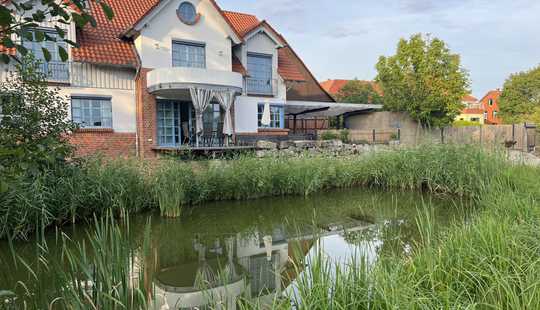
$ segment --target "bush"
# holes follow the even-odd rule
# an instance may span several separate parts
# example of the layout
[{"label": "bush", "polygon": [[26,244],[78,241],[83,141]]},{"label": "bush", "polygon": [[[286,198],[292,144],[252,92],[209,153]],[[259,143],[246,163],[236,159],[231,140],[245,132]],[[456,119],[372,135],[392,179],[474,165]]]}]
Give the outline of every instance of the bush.
[{"label": "bush", "polygon": [[325,131],[321,134],[321,140],[336,140],[338,138],[338,134],[332,131],[327,131],[329,130]]}]

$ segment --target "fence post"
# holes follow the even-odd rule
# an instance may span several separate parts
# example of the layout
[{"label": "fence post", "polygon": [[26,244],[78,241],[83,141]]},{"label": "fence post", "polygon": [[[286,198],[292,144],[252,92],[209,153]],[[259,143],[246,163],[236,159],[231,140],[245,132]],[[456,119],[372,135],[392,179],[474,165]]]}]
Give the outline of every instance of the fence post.
[{"label": "fence post", "polygon": [[483,125],[480,125],[480,138],[479,136],[480,142],[480,146],[482,146],[483,142]]},{"label": "fence post", "polygon": [[373,144],[375,144],[376,138],[376,131],[374,128],[372,131],[372,140]]},{"label": "fence post", "polygon": [[397,133],[397,139],[400,143],[401,141],[401,132],[400,128],[398,128]]},{"label": "fence post", "polygon": [[444,129],[442,126],[440,129],[441,140],[441,144],[442,144],[446,143],[444,141]]},{"label": "fence post", "polygon": [[516,148],[515,147],[515,143],[513,143],[515,140],[515,125],[513,122],[512,127],[512,149]]}]

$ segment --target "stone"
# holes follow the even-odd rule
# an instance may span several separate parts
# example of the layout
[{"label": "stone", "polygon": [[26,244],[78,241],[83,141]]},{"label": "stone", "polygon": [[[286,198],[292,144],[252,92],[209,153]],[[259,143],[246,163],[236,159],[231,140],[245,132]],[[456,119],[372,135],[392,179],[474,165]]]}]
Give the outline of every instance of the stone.
[{"label": "stone", "polygon": [[305,149],[312,148],[316,147],[316,141],[308,140],[300,140],[298,141],[293,141],[293,143],[296,148]]},{"label": "stone", "polygon": [[282,150],[290,148],[292,143],[290,141],[286,140],[287,141],[281,141],[279,142],[279,146],[278,146],[280,150]]},{"label": "stone", "polygon": [[256,143],[256,148],[262,150],[273,150],[277,149],[277,144],[273,142],[264,140],[258,140]]}]

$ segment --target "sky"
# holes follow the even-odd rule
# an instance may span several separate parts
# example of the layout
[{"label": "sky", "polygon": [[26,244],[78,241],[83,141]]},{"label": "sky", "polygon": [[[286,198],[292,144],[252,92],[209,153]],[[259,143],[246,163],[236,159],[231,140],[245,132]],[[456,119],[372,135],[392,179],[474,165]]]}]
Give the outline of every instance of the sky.
[{"label": "sky", "polygon": [[323,0],[217,0],[223,9],[255,14],[261,19],[265,19],[284,35],[289,43],[304,61],[319,81],[330,79],[353,79],[370,80],[376,76],[375,65],[380,55],[390,56],[395,53],[397,43],[400,38],[407,38],[416,33],[428,33],[445,41],[453,53],[461,54],[462,65],[470,74],[472,94],[480,99],[488,90],[501,88],[509,74],[527,70],[540,64],[540,0]]}]

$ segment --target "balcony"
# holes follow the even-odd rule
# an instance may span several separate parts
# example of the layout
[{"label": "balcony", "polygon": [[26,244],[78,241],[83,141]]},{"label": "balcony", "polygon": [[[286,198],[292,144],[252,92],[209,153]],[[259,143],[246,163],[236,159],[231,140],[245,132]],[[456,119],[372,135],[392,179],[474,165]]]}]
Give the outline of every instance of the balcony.
[{"label": "balcony", "polygon": [[248,95],[276,96],[277,91],[277,79],[271,79],[249,78],[245,78],[245,85],[246,91]]},{"label": "balcony", "polygon": [[[67,85],[72,87],[117,89],[126,90],[133,90],[134,86],[135,70],[130,68],[89,64],[90,63],[68,62],[51,62],[39,64],[38,71],[44,74],[44,77],[47,82]],[[6,80],[8,76],[16,71],[14,65],[0,67],[0,81]]]},{"label": "balcony", "polygon": [[192,86],[196,86],[211,89],[235,89],[240,92],[242,88],[242,75],[238,73],[230,71],[212,70],[200,68],[182,67],[172,67],[170,68],[161,68],[150,71],[147,75],[147,87],[150,93],[170,98],[177,98],[188,89]]}]

